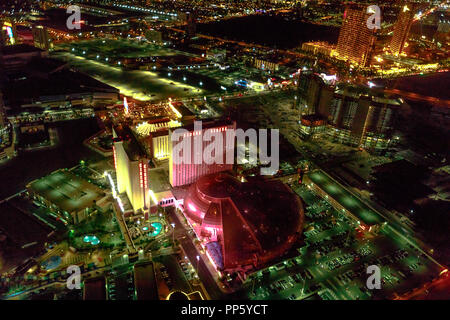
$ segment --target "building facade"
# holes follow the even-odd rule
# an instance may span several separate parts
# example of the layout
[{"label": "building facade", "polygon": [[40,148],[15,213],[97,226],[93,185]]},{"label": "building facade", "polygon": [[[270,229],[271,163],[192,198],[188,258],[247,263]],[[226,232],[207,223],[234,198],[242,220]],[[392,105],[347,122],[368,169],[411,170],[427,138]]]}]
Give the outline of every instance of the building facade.
[{"label": "building facade", "polygon": [[393,141],[392,136],[394,129],[394,122],[402,104],[400,100],[381,97],[352,92],[344,89],[345,90],[336,90],[330,106],[329,127],[328,134],[332,140],[357,147],[362,147],[374,151],[378,151],[386,149]]},{"label": "building facade", "polygon": [[397,56],[401,54],[405,46],[405,44],[408,39],[409,32],[414,16],[414,7],[409,4],[405,4],[400,10],[397,20],[394,27],[393,34],[390,44],[390,49],[393,54]]},{"label": "building facade", "polygon": [[298,88],[298,106],[301,116],[315,114],[319,114],[325,117],[328,117],[329,111],[329,105],[334,93],[334,89],[333,85],[325,79],[327,75],[321,75],[314,73],[304,73],[299,77]]},{"label": "building facade", "polygon": [[150,202],[148,174],[148,166],[149,160],[133,133],[129,127],[118,127],[113,128],[114,145],[113,148],[114,163],[116,171],[118,193],[126,193],[134,212],[144,211],[150,208]]},{"label": "building facade", "polygon": [[[230,144],[227,143],[227,131],[236,129],[236,123],[225,121],[211,121],[207,122],[203,121],[201,130],[195,130],[194,125],[185,126],[181,128],[185,130],[184,134],[177,140],[173,137],[174,131],[169,129],[169,145],[170,149],[169,168],[169,179],[172,187],[180,186],[194,183],[200,177],[208,174],[217,173],[223,171],[232,170],[233,164],[226,164],[226,156],[227,152],[234,152],[234,143]],[[222,141],[220,154],[214,156],[222,159],[221,163],[214,163],[208,164],[210,159],[203,159],[203,152],[196,149],[195,145],[199,145],[202,151],[212,143],[203,138],[207,129],[214,133],[220,133],[222,136]],[[182,149],[183,152],[191,152],[185,157],[183,153],[173,154]],[[200,161],[196,161],[196,152],[201,159]],[[184,157],[182,161],[179,160]]]},{"label": "building facade", "polygon": [[366,6],[348,6],[344,12],[342,26],[341,26],[335,53],[338,59],[348,60],[350,63],[365,67],[369,67],[375,42],[375,29],[369,29],[367,26],[367,21],[372,14],[366,12]]},{"label": "building facade", "polygon": [[357,147],[363,147],[370,150],[377,151],[383,150],[393,143],[392,135],[396,117],[402,105],[401,100],[387,97],[376,93],[367,88],[338,84],[334,81],[328,81],[329,76],[310,73],[299,76],[299,91],[298,106],[300,113],[299,134],[306,137],[325,133],[333,141]]},{"label": "building facade", "polygon": [[37,25],[32,27],[32,32],[33,36],[34,46],[43,50],[48,51],[51,47],[52,49],[53,45],[50,38],[46,27],[41,25]]}]

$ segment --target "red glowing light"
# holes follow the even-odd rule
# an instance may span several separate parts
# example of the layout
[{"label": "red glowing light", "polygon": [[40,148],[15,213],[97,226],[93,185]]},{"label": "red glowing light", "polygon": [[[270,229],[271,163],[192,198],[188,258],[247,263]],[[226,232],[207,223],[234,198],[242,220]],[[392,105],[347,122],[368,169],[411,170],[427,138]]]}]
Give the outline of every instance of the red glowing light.
[{"label": "red glowing light", "polygon": [[116,151],[114,145],[113,147],[113,157],[114,163],[114,167],[117,171],[116,158]]}]

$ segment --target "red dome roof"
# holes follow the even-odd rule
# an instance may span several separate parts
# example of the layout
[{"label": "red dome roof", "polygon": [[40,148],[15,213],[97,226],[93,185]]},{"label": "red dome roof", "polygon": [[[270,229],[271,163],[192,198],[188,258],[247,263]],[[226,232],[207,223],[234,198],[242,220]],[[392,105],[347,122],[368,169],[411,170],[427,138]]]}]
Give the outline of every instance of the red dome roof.
[{"label": "red dome roof", "polygon": [[242,183],[234,177],[226,173],[220,173],[202,177],[194,184],[190,188],[184,200],[185,215],[195,223],[201,236],[207,238],[214,238],[220,245],[224,269],[247,264],[261,264],[282,254],[294,243],[301,231],[303,224],[303,208],[300,198],[289,189],[282,181],[261,179],[255,181]]}]

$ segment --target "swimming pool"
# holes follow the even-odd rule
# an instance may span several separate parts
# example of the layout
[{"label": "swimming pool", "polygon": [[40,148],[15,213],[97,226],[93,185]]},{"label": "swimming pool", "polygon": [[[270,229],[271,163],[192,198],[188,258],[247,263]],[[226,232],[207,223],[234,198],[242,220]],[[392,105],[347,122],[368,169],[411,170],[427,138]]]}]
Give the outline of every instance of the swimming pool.
[{"label": "swimming pool", "polygon": [[155,236],[159,235],[161,231],[163,226],[162,225],[162,224],[158,222],[155,222],[151,223],[151,225],[154,229],[154,231],[150,233],[149,234],[149,235],[154,236]]},{"label": "swimming pool", "polygon": [[84,237],[83,240],[86,243],[91,243],[92,245],[96,245],[100,243],[100,240],[94,235],[88,235]]}]

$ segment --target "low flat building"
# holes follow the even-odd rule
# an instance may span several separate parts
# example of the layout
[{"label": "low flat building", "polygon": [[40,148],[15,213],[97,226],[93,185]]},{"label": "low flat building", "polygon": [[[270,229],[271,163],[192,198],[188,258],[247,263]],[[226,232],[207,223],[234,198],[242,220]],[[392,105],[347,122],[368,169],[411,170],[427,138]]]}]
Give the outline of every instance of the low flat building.
[{"label": "low flat building", "polygon": [[83,300],[106,300],[107,297],[106,292],[106,282],[105,277],[100,277],[102,278],[94,278],[84,281],[83,292]]},{"label": "low flat building", "polygon": [[331,56],[332,52],[335,48],[335,46],[325,42],[307,42],[302,44],[302,50],[313,53],[314,54],[321,54],[325,56]]},{"label": "low flat building", "polygon": [[58,170],[45,177],[33,181],[27,185],[28,193],[37,200],[44,203],[53,211],[59,214],[61,218],[67,222],[78,223],[89,217],[93,212],[105,210],[109,205],[108,196],[104,191],[95,185],[79,177],[67,169]]},{"label": "low flat building", "polygon": [[313,136],[326,130],[327,123],[327,119],[324,117],[320,115],[314,114],[310,114],[312,115],[304,115],[301,120],[300,127],[300,133],[306,137],[309,136]]},{"label": "low flat building", "polygon": [[15,45],[0,47],[0,56],[2,60],[4,69],[7,71],[14,71],[19,70],[27,65],[32,59],[37,58],[43,58],[47,56],[47,52],[39,48],[25,44],[18,44],[20,45]]},{"label": "low flat building", "polygon": [[145,262],[134,265],[134,272],[135,292],[136,300],[159,300],[159,296],[156,279],[156,276],[153,262]]}]

